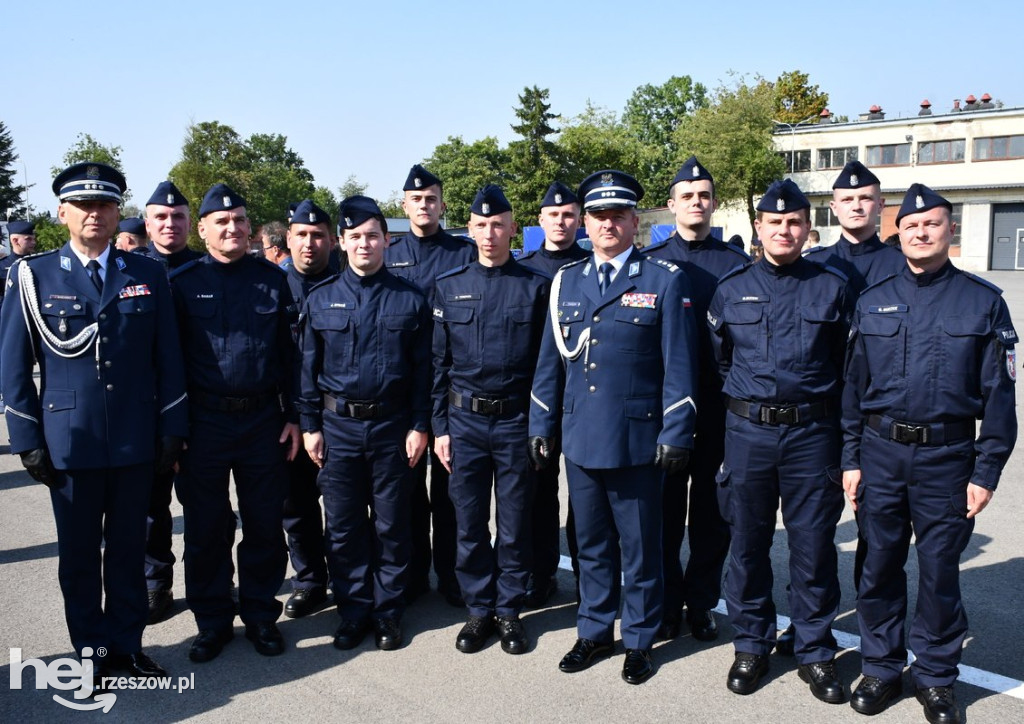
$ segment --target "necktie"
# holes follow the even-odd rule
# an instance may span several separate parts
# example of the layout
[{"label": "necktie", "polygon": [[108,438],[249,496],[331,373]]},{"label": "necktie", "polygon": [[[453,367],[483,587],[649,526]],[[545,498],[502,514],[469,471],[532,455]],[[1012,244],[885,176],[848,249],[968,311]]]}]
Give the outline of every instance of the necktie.
[{"label": "necktie", "polygon": [[99,294],[102,295],[103,287],[103,281],[100,272],[101,267],[97,260],[93,259],[88,262],[87,267],[91,279]]},{"label": "necktie", "polygon": [[609,262],[605,262],[600,265],[599,270],[599,289],[602,296],[604,295],[611,282],[611,277],[614,271],[614,266]]}]

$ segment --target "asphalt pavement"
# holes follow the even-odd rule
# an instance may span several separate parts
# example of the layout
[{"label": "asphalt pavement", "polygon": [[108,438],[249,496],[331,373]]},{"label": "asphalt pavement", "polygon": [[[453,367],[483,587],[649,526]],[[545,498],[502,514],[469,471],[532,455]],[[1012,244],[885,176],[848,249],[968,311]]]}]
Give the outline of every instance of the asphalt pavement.
[{"label": "asphalt pavement", "polygon": [[[576,639],[572,573],[559,572],[560,590],[546,609],[526,612],[524,622],[533,644],[524,656],[507,656],[495,640],[478,654],[462,654],[453,647],[465,613],[447,605],[436,592],[423,596],[405,615],[406,646],[392,653],[375,650],[371,635],[356,651],[340,652],[330,645],[338,616],[330,607],[301,620],[280,619],[279,625],[289,647],[283,657],[267,658],[257,655],[236,620],[235,639],[214,662],[193,665],[186,653],[197,628],[185,605],[181,563],[175,566],[175,608],[171,618],[145,630],[144,649],[176,678],[185,676],[195,688],[185,691],[119,691],[109,711],[74,711],[53,700],[56,694],[73,701],[72,692],[33,688],[34,672],[22,671],[22,689],[11,690],[11,649],[21,648],[21,658],[47,661],[72,656],[57,579],[56,537],[47,491],[29,478],[5,444],[0,447],[0,680],[0,722],[179,721],[224,722],[282,721],[533,722],[629,721],[634,722],[784,722],[788,724],[868,721],[845,705],[833,706],[815,700],[797,675],[795,660],[772,655],[770,675],[756,693],[744,697],[729,693],[724,684],[732,659],[731,630],[723,614],[720,640],[707,645],[687,635],[655,647],[656,675],[640,687],[621,681],[622,650],[584,672],[566,675],[556,665]],[[979,517],[974,535],[963,560],[961,580],[970,626],[957,695],[968,722],[1024,722],[1024,627],[1021,622],[1024,593],[1024,495],[1024,443],[1009,462],[992,503]],[[846,509],[837,533],[843,597],[836,629],[841,645],[856,646],[852,569],[856,532],[851,511]],[[1002,287],[1019,329],[1024,330],[1024,274],[988,271],[981,276]],[[780,616],[788,614],[786,535],[779,520],[774,550],[775,598]],[[925,721],[905,675],[906,695],[873,721],[892,724]],[[849,684],[859,679],[859,653],[848,647],[838,657],[839,676]],[[174,503],[174,550],[181,559],[181,508]],[[917,584],[916,556],[912,554],[908,569],[912,611]],[[283,602],[289,592],[287,582],[279,595]],[[7,441],[5,423],[0,438]]]}]

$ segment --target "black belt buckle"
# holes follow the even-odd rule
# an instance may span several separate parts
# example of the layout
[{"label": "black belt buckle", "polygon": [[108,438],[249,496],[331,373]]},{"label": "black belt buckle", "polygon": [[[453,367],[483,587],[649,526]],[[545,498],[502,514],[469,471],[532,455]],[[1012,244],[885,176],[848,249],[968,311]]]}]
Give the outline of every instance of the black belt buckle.
[{"label": "black belt buckle", "polygon": [[250,398],[242,397],[223,397],[221,400],[221,405],[223,410],[229,412],[250,412]]},{"label": "black belt buckle", "polygon": [[505,398],[493,399],[472,396],[470,399],[470,408],[473,412],[484,415],[499,416],[504,414],[504,410]]},{"label": "black belt buckle", "polygon": [[799,412],[796,406],[781,407],[761,405],[759,416],[760,423],[773,425],[782,424],[797,424],[800,420]]},{"label": "black belt buckle", "polygon": [[930,437],[930,430],[928,425],[915,425],[893,422],[890,427],[890,438],[895,441],[905,444],[928,444]]},{"label": "black belt buckle", "polygon": [[380,408],[378,403],[363,403],[347,401],[345,404],[348,416],[354,419],[361,420],[375,419],[379,414]]}]

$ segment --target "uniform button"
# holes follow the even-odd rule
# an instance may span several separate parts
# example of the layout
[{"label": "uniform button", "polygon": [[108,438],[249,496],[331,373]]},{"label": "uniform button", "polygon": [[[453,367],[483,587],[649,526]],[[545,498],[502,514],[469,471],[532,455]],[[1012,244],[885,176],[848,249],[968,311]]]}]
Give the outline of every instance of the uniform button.
[{"label": "uniform button", "polygon": [[597,367],[596,363],[591,362],[588,369],[595,370]]},{"label": "uniform button", "polygon": [[592,339],[591,338],[590,343],[592,346],[596,346],[598,344],[598,340],[596,339]]},{"label": "uniform button", "polygon": [[66,311],[62,309],[62,310],[59,311],[59,315],[62,316],[64,316],[66,313]]},{"label": "uniform button", "polygon": [[114,387],[114,385],[113,384],[110,384],[106,385],[106,390],[109,391],[113,391]]},{"label": "uniform button", "polygon": [[112,363],[110,360],[108,360],[104,362],[104,366],[107,368],[111,367]]},{"label": "uniform button", "polygon": [[593,318],[593,322],[598,323],[596,322],[600,322],[600,317],[599,315],[595,315]]},{"label": "uniform button", "polygon": [[653,417],[653,413],[649,412],[648,411],[647,416],[648,418],[652,418]]},{"label": "uniform button", "polygon": [[54,404],[53,403],[49,403],[47,408],[52,410],[54,408]]},{"label": "uniform button", "polygon": [[98,315],[98,319],[101,321],[104,321],[107,317],[106,313],[102,313]]},{"label": "uniform button", "polygon": [[109,342],[109,337],[102,337],[101,341],[105,344]]},{"label": "uniform button", "polygon": [[634,317],[633,320],[634,323],[639,323],[640,321],[641,320],[637,317]]},{"label": "uniform button", "polygon": [[592,393],[596,391],[596,386],[593,386],[593,385],[589,387],[589,391]]}]

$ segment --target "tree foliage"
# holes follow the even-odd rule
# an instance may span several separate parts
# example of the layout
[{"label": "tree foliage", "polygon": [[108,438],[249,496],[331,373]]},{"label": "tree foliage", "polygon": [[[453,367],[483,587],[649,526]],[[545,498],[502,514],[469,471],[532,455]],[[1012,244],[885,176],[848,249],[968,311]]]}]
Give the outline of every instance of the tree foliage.
[{"label": "tree foliage", "polygon": [[[86,162],[96,162],[106,164],[124,173],[123,163],[121,157],[122,147],[113,145],[109,146],[102,143],[87,133],[79,133],[74,144],[67,150],[62,159],[62,167],[51,167],[51,174],[54,178],[67,167],[77,163]],[[131,198],[131,192],[130,188],[122,195],[126,201]]]},{"label": "tree foliage", "polygon": [[829,93],[821,92],[818,85],[810,85],[808,74],[795,70],[781,74],[774,84],[775,96],[774,119],[785,123],[794,124],[814,119],[828,106]]},{"label": "tree foliage", "polygon": [[[312,175],[305,166],[302,158],[287,145],[287,138],[280,134],[255,134],[244,140],[232,127],[215,121],[189,125],[180,158],[168,175],[190,201],[194,230],[202,197],[213,184],[224,182],[246,198],[248,216],[254,229],[270,221],[286,220],[289,203],[313,196],[315,189]],[[193,230],[189,244],[202,249],[202,243]]]},{"label": "tree foliage", "polygon": [[[571,186],[579,184],[585,177],[598,170],[613,168],[636,174],[647,155],[643,144],[618,118],[614,111],[594,106],[588,102],[584,112],[570,119],[563,128],[559,140],[562,156],[565,160],[563,181]],[[641,202],[642,207],[656,206],[663,202],[655,200],[656,194],[646,196]]]},{"label": "tree foliage", "polygon": [[682,122],[698,109],[708,105],[708,91],[704,85],[694,81],[688,76],[674,76],[661,85],[643,84],[636,89],[626,104],[622,119],[629,132],[639,141],[644,150],[638,169],[638,180],[649,190],[659,196],[665,193],[678,167],[689,154],[683,153],[673,144],[673,135]]},{"label": "tree foliage", "polygon": [[784,163],[775,150],[772,137],[776,97],[773,85],[759,78],[752,86],[741,77],[732,85],[717,88],[709,105],[698,110],[676,130],[675,139],[679,147],[697,155],[714,175],[717,196],[721,203],[744,203],[753,229],[754,197],[762,194],[769,184],[784,175]]},{"label": "tree foliage", "polygon": [[342,200],[351,196],[358,195],[365,195],[366,191],[368,187],[366,183],[361,183],[354,174],[348,176],[343,184],[339,187],[338,192],[339,198]]},{"label": "tree foliage", "polygon": [[25,186],[16,184],[17,174],[17,169],[14,164],[20,159],[14,148],[14,143],[9,131],[4,123],[0,120],[0,215],[4,218],[11,218],[25,213],[24,203]]},{"label": "tree foliage", "polygon": [[423,165],[443,181],[443,196],[447,206],[446,225],[450,227],[463,226],[468,223],[470,208],[477,191],[488,183],[503,185],[506,180],[505,171],[508,167],[508,152],[500,147],[496,138],[492,136],[467,144],[461,137],[450,136],[446,142],[437,146],[431,157],[423,161]]},{"label": "tree foliage", "polygon": [[505,190],[513,209],[515,218],[521,226],[530,222],[536,215],[538,206],[551,182],[559,176],[561,168],[557,146],[549,137],[559,132],[552,124],[560,117],[550,112],[549,91],[535,86],[524,88],[523,93],[518,96],[519,105],[513,110],[520,123],[511,124],[512,129],[520,137],[508,145],[508,186]]}]

